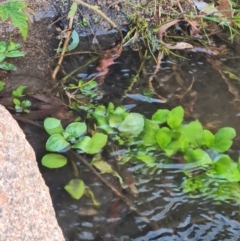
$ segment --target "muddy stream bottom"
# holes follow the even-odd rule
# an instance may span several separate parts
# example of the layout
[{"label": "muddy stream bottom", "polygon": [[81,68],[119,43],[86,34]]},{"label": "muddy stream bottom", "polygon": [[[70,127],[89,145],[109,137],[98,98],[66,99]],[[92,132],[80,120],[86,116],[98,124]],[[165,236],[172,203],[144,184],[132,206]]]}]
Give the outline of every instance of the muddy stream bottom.
[{"label": "muddy stream bottom", "polygon": [[[128,163],[119,173],[124,176],[125,170],[133,176],[138,195],[134,197],[127,190],[122,193],[129,197],[141,213],[149,219],[153,225],[147,224],[124,204],[110,189],[103,184],[84,166],[79,161],[78,166],[81,171],[81,178],[90,187],[101,206],[95,207],[89,197],[84,196],[78,201],[73,199],[64,191],[63,187],[72,177],[72,169],[70,164],[62,169],[52,170],[42,167],[40,168],[47,185],[49,186],[59,224],[62,229],[67,241],[93,240],[100,241],[123,240],[143,241],[152,240],[167,241],[178,240],[205,241],[209,240],[235,241],[240,240],[239,204],[232,201],[226,202],[217,201],[206,195],[201,194],[193,196],[183,192],[183,184],[185,177],[178,165],[174,163],[150,170],[142,163],[135,165]],[[178,105],[183,106],[186,115],[185,120],[199,119],[205,128],[215,131],[221,127],[228,126],[236,129],[237,136],[231,150],[234,154],[238,156],[240,128],[239,122],[240,114],[240,105],[238,93],[240,81],[229,78],[228,71],[240,77],[240,68],[237,60],[225,57],[218,57],[208,56],[202,53],[193,53],[189,52],[184,54],[187,59],[164,58],[158,73],[151,79],[157,64],[152,60],[146,61],[138,79],[134,78],[141,64],[138,53],[131,50],[125,50],[122,54],[109,69],[109,73],[105,76],[103,84],[98,87],[98,96],[94,102],[107,105],[111,100],[116,106],[124,105],[130,108],[132,112],[140,113],[149,118],[157,109],[166,108],[170,109]],[[69,72],[86,62],[88,57],[73,56],[65,61],[64,66],[65,71]],[[39,130],[27,138],[36,150],[39,161],[44,154],[44,145],[39,146],[40,135]],[[75,78],[91,76],[95,71],[95,61],[75,74]],[[102,175],[113,185],[119,187],[118,180],[109,174]],[[115,160],[116,156],[104,156],[112,164]],[[41,139],[46,139],[45,133]]]}]

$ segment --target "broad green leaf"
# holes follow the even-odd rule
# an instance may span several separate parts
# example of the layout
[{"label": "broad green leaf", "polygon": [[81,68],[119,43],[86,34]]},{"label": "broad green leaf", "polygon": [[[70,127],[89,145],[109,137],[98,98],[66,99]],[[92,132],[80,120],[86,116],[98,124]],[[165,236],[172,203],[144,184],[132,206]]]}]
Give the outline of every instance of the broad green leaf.
[{"label": "broad green leaf", "polygon": [[199,166],[204,166],[210,164],[212,164],[212,160],[211,159],[207,153],[200,149],[194,149],[196,150],[190,149],[188,149],[185,154],[184,157],[184,159],[188,162],[197,162]]},{"label": "broad green leaf", "polygon": [[166,109],[159,109],[158,111],[153,114],[152,119],[153,121],[159,124],[162,124],[166,122],[168,118],[170,111]]},{"label": "broad green leaf", "polygon": [[214,145],[210,146],[219,152],[224,152],[228,150],[231,147],[232,143],[232,139],[236,136],[236,132],[233,128],[229,127],[225,127],[218,130],[218,131],[215,135],[215,139],[213,144]]},{"label": "broad green leaf", "polygon": [[182,107],[181,106],[177,106],[179,107],[176,107],[170,111],[167,121],[167,123],[171,128],[175,128],[179,126],[182,122],[183,121],[184,111]]},{"label": "broad green leaf", "polygon": [[65,131],[69,133],[74,137],[77,138],[81,136],[86,133],[87,129],[87,127],[85,123],[81,122],[74,122],[70,124],[66,127]]},{"label": "broad green leaf", "polygon": [[2,91],[4,87],[4,85],[3,81],[0,81],[0,91]]},{"label": "broad green leaf", "polygon": [[25,56],[25,53],[21,52],[22,51],[14,50],[16,51],[11,51],[6,53],[6,57],[11,57],[12,58],[17,57],[21,57]]},{"label": "broad green leaf", "polygon": [[194,148],[199,147],[202,145],[203,139],[203,129],[201,123],[197,120],[192,122],[191,122],[188,124],[181,127],[180,130],[183,136],[186,137]]},{"label": "broad green leaf", "polygon": [[159,128],[158,124],[157,124],[152,121],[148,119],[144,119],[144,129],[142,138],[143,142],[143,145],[147,146],[151,146],[155,144],[156,142],[156,134],[159,129]]},{"label": "broad green leaf", "polygon": [[208,146],[206,147],[211,147],[213,145],[215,138],[215,136],[208,130],[203,130],[203,145]]},{"label": "broad green leaf", "polygon": [[83,151],[88,154],[94,154],[100,152],[101,149],[106,145],[108,136],[104,134],[100,133],[95,133],[92,138],[88,137],[89,136],[85,136],[80,140],[78,141],[71,147],[76,149],[80,149]]},{"label": "broad green leaf", "polygon": [[48,139],[46,143],[46,150],[53,152],[65,152],[70,149],[70,145],[69,142],[66,141],[61,134],[55,134],[51,135]]},{"label": "broad green leaf", "polygon": [[144,119],[142,115],[137,113],[130,113],[124,120],[118,128],[119,131],[124,135],[131,136],[135,136],[139,135],[142,131],[144,126]]},{"label": "broad green leaf", "polygon": [[67,163],[67,158],[64,156],[59,154],[51,153],[52,154],[47,154],[42,158],[41,162],[43,166],[50,168],[59,168],[65,166]]},{"label": "broad green leaf", "polygon": [[61,121],[55,118],[49,118],[51,117],[44,119],[44,128],[49,135],[57,134],[61,134],[64,130],[62,126]]},{"label": "broad green leaf", "polygon": [[15,70],[16,68],[14,65],[6,62],[1,63],[0,61],[0,69],[11,71],[9,70]]},{"label": "broad green leaf", "polygon": [[24,93],[24,90],[28,87],[23,85],[22,86],[18,86],[12,93],[12,96],[16,97],[20,97],[24,96],[23,91]]},{"label": "broad green leaf", "polygon": [[84,194],[85,189],[85,185],[83,181],[79,179],[73,179],[66,185],[65,185],[64,189],[75,199],[79,200]]},{"label": "broad green leaf", "polygon": [[239,182],[240,180],[240,172],[238,168],[238,164],[233,161],[228,155],[221,155],[214,164],[214,169],[215,173],[213,173],[213,176],[218,178],[225,179],[231,182]]},{"label": "broad green leaf", "polygon": [[169,128],[165,127],[162,128],[157,131],[156,138],[157,142],[159,145],[161,149],[165,149],[168,146],[172,139],[171,134],[171,130]]},{"label": "broad green leaf", "polygon": [[93,160],[91,164],[96,168],[103,174],[107,173],[117,177],[118,178],[121,185],[125,184],[123,183],[123,179],[121,177],[117,172],[112,169],[111,165],[106,162],[102,160],[95,160],[95,161]]}]

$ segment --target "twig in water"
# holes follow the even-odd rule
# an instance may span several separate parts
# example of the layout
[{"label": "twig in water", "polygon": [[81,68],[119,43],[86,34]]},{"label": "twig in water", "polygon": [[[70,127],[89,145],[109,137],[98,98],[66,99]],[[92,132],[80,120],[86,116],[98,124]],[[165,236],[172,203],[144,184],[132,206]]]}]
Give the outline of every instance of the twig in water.
[{"label": "twig in water", "polygon": [[103,183],[113,191],[116,196],[120,197],[123,202],[130,208],[130,210],[134,211],[139,217],[143,218],[143,221],[149,224],[153,230],[156,230],[157,228],[155,224],[156,223],[151,222],[148,218],[141,214],[139,211],[132,202],[132,201],[125,196],[123,195],[114,187],[101,176],[86,160],[82,157],[76,153],[72,150],[71,149],[68,153],[76,160],[79,160],[93,172],[93,174],[97,176],[100,180]]},{"label": "twig in water", "polygon": [[52,76],[52,80],[54,81],[56,80],[56,76],[60,68],[61,64],[63,60],[64,55],[66,51],[68,44],[68,43],[70,39],[73,22],[73,17],[70,17],[69,22],[68,30],[66,38],[64,42],[64,43],[61,53],[60,57],[56,66],[53,72]]}]

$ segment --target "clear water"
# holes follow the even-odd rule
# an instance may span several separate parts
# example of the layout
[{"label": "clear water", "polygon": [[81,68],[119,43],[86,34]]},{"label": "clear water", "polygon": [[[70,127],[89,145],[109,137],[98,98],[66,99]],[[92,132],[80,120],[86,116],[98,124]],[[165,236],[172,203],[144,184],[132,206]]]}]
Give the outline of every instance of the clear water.
[{"label": "clear water", "polygon": [[[78,201],[71,199],[62,187],[72,178],[71,165],[63,169],[53,170],[43,169],[43,175],[50,188],[58,221],[63,231],[67,241],[101,240],[108,241],[126,241],[130,240],[137,241],[157,240],[162,241],[231,241],[240,240],[240,217],[239,204],[232,202],[218,202],[205,195],[200,194],[194,197],[183,192],[182,185],[185,177],[177,166],[171,165],[163,169],[149,170],[143,165],[129,165],[117,168],[120,175],[131,174],[134,178],[136,187],[139,195],[135,197],[125,190],[123,194],[129,197],[138,209],[151,223],[147,223],[114,195],[112,191],[98,180],[87,168],[78,163],[81,171],[81,177],[94,193],[97,200],[102,204],[96,208],[88,197],[84,197]],[[153,90],[157,93],[150,97],[155,99],[150,103],[140,96],[149,86],[149,79],[153,74],[156,64],[153,60],[146,61],[138,80],[129,88],[141,62],[137,53],[126,49],[110,68],[104,83],[100,88],[103,95],[100,102],[106,104],[110,101],[117,105],[135,105],[132,111],[141,113],[149,117],[159,108],[172,108],[178,105],[182,105],[189,120],[197,118],[208,128],[217,129],[223,126],[230,126],[236,128],[237,136],[231,151],[237,156],[239,148],[240,120],[240,102],[238,102],[239,81],[230,79],[222,71],[227,70],[240,77],[240,67],[238,59],[232,59],[234,52],[230,53],[226,56],[208,56],[202,53],[193,53],[189,52],[184,54],[187,59],[179,59],[167,57],[163,59],[160,69],[152,81]],[[86,60],[75,56],[65,62],[65,69],[69,71],[77,67]],[[89,75],[95,72],[95,63],[77,73]],[[118,181],[110,175],[105,174],[104,177],[117,188],[119,187]],[[159,95],[167,99],[167,103],[159,103]],[[115,165],[117,160],[109,156],[108,161]]]}]

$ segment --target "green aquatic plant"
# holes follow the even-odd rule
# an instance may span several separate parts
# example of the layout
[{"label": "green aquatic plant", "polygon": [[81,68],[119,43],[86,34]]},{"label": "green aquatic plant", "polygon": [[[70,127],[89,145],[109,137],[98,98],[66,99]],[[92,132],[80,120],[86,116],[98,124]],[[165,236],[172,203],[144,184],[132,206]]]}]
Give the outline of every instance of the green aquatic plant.
[{"label": "green aquatic plant", "polygon": [[[90,110],[87,118],[96,120],[97,126],[97,132],[90,137],[86,135],[87,127],[85,123],[81,122],[75,122],[70,124],[64,129],[59,120],[52,118],[47,118],[44,122],[45,129],[50,136],[46,143],[46,150],[53,152],[65,152],[70,149],[75,149],[79,152],[93,155],[100,152],[107,144],[108,141],[114,144],[119,149],[123,147],[125,151],[118,158],[121,163],[130,162],[134,163],[139,162],[145,163],[148,168],[162,168],[175,155],[181,156],[185,163],[183,170],[186,175],[185,181],[183,185],[183,191],[193,193],[206,191],[204,194],[208,195],[208,190],[213,183],[224,183],[225,190],[228,184],[231,186],[240,180],[240,172],[239,168],[240,164],[235,163],[225,152],[231,147],[233,138],[237,135],[235,131],[232,127],[225,127],[220,129],[214,134],[208,130],[204,129],[201,123],[197,120],[188,123],[184,122],[184,109],[180,106],[176,107],[171,110],[163,109],[159,109],[153,114],[151,119],[147,119],[142,115],[138,113],[130,113],[125,107],[121,106],[116,107],[110,102],[107,107],[100,105]],[[65,157],[47,155],[42,160],[43,165],[52,168],[56,168],[64,166],[67,162]],[[103,159],[96,156],[93,159],[92,164],[103,173],[109,173],[118,177],[121,183],[121,178]],[[187,172],[193,167],[197,167],[201,170],[200,174],[191,175]],[[211,179],[211,182],[204,182],[204,186],[200,187],[202,177]],[[217,198],[217,194],[210,192],[209,196]],[[229,199],[233,198],[233,192],[229,197],[224,199]],[[218,196],[218,199],[223,199],[223,197]]]},{"label": "green aquatic plant", "polygon": [[16,111],[16,112],[20,113],[23,112],[28,113],[31,111],[27,108],[31,106],[31,102],[29,100],[25,100],[21,101],[19,99],[15,98],[13,98],[14,107]]},{"label": "green aquatic plant", "polygon": [[[87,125],[83,122],[75,122],[71,123],[64,129],[61,123],[61,121],[55,118],[46,118],[44,122],[44,127],[47,133],[50,135],[46,143],[46,150],[50,152],[57,152],[55,153],[49,153],[44,156],[41,161],[43,166],[54,169],[63,167],[68,163],[67,158],[63,155],[58,153],[65,153],[71,149],[75,149],[79,152],[83,152],[88,154],[92,154],[99,153],[104,146],[106,145],[108,137],[107,135],[100,133],[95,133],[90,137],[86,135],[87,129]],[[64,187],[67,192],[75,199],[80,199],[86,191],[85,185],[81,179],[77,178],[70,180],[68,184]],[[87,192],[90,196],[95,204],[98,205],[98,204],[94,197],[93,193],[87,188]]]},{"label": "green aquatic plant", "polygon": [[7,58],[11,58],[22,57],[26,54],[18,49],[21,48],[21,45],[15,43],[10,40],[9,44],[4,41],[0,41],[0,69],[9,70],[14,70],[15,68],[15,66],[14,65],[4,61]]}]

